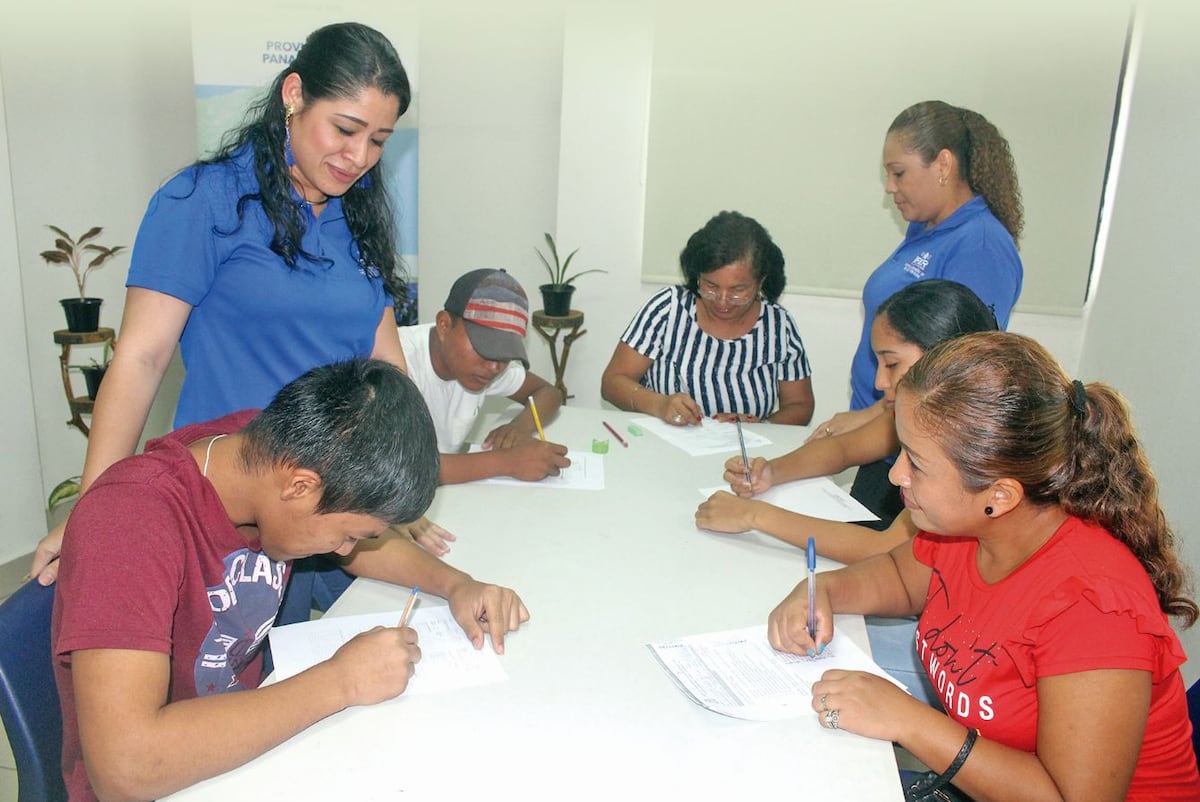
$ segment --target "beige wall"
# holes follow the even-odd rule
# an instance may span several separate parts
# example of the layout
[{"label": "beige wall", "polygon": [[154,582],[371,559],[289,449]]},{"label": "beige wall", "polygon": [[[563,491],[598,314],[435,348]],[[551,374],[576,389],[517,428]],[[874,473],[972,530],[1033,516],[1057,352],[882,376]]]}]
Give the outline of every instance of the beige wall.
[{"label": "beige wall", "polygon": [[[1107,254],[1088,319],[1082,351],[1080,375],[1086,379],[1099,378],[1116,386],[1128,399],[1159,483],[1162,503],[1177,534],[1179,545],[1193,571],[1200,570],[1200,509],[1195,505],[1200,443],[1195,400],[1200,397],[1200,369],[1193,361],[1200,349],[1200,330],[1197,326],[1197,300],[1200,296],[1200,264],[1195,233],[1200,207],[1195,190],[1200,186],[1200,165],[1193,155],[1200,138],[1200,56],[1195,45],[1200,31],[1200,8],[1194,2],[1160,2],[1147,3],[1130,111],[1128,133],[1114,206]],[[1200,654],[1200,626],[1183,634],[1185,647],[1190,655]],[[1200,677],[1200,667],[1193,662],[1183,670],[1190,683]]]}]

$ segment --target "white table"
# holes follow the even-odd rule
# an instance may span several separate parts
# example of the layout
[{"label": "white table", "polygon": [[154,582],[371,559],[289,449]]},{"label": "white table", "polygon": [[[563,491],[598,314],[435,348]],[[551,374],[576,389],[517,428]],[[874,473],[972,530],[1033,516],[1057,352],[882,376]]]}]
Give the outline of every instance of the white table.
[{"label": "white table", "polygon": [[[892,744],[820,728],[815,715],[770,723],[736,720],[703,710],[680,693],[644,646],[651,641],[759,624],[805,572],[802,551],[764,536],[725,536],[699,531],[692,522],[701,487],[719,484],[725,455],[692,458],[649,433],[639,438],[626,433],[631,413],[565,408],[546,430],[548,439],[588,451],[594,438],[610,439],[604,492],[472,485],[440,488],[429,517],[459,535],[447,559],[479,578],[515,588],[531,610],[531,621],[506,640],[506,683],[346,710],[317,724],[254,762],[172,796],[171,800],[392,800],[547,799],[704,800],[796,798],[902,800]],[[402,608],[406,589],[359,579],[328,614],[345,615]],[[805,428],[764,425],[752,427],[774,441],[758,453],[775,456],[803,442]],[[839,616],[837,625],[867,650],[864,622],[857,616]],[[604,419],[630,443],[625,449],[602,427]]]}]

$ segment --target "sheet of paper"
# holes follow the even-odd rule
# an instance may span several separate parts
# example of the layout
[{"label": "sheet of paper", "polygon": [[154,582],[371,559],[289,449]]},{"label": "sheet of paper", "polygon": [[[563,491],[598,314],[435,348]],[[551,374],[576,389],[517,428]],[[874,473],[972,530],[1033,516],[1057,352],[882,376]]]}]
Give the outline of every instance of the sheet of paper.
[{"label": "sheet of paper", "polygon": [[754,627],[694,636],[648,644],[654,657],[680,690],[699,706],[727,716],[751,720],[767,721],[813,715],[811,687],[828,668],[867,671],[884,677],[901,687],[905,687],[889,676],[851,640],[837,631],[821,655],[813,657],[792,655],[776,651],[768,643],[765,624]]},{"label": "sheet of paper", "polygon": [[[879,519],[873,513],[827,477],[816,477],[789,482],[771,487],[768,491],[753,497],[787,510],[826,520],[846,522],[874,521]],[[698,491],[706,499],[719,490],[729,491],[728,484],[706,488],[702,488]]]},{"label": "sheet of paper", "polygon": [[[710,418],[703,418],[699,426],[673,426],[653,417],[638,417],[629,421],[652,433],[693,456],[732,452],[740,452],[736,425],[731,422],[719,422]],[[768,438],[743,425],[745,444],[748,450],[772,444]]]},{"label": "sheet of paper", "polygon": [[[488,639],[482,649],[476,650],[453,617],[447,605],[422,605],[418,602],[410,616],[408,625],[418,632],[421,658],[405,692],[408,696],[497,683],[509,679]],[[377,626],[397,626],[403,611],[397,611],[341,617],[325,617],[317,620],[273,628],[269,635],[276,677],[282,681],[330,657],[345,643],[359,633]]]},{"label": "sheet of paper", "polygon": [[[567,456],[571,461],[571,465],[561,470],[559,476],[549,476],[537,482],[525,481],[511,477],[500,476],[477,480],[466,484],[481,484],[514,485],[524,487],[544,487],[562,489],[604,490],[605,480],[603,455],[581,451],[568,451]],[[472,444],[468,453],[477,453],[483,450],[478,444]]]}]

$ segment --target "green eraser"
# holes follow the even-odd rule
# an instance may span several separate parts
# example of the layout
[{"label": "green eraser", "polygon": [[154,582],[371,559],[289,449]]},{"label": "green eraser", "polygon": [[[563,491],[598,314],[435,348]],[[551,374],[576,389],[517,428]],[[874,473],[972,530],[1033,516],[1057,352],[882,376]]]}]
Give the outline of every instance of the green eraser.
[{"label": "green eraser", "polygon": [[629,424],[627,428],[629,433],[635,436],[642,436],[643,432],[641,428],[634,424]]},{"label": "green eraser", "polygon": [[606,454],[609,450],[609,441],[606,439],[593,439],[592,444],[592,452],[598,454]]}]

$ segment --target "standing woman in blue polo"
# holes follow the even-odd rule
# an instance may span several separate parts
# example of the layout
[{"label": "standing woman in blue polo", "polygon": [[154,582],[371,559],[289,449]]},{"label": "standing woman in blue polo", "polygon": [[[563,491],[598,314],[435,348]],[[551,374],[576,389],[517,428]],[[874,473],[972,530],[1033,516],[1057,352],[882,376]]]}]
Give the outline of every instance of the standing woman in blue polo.
[{"label": "standing woman in blue polo", "polygon": [[705,417],[806,425],[812,417],[814,402],[808,361],[794,318],[776,302],[785,287],[784,256],[762,224],[737,212],[725,211],[716,215],[690,237],[680,257],[685,284],[665,288],[650,298],[630,323],[602,376],[602,398],[622,409],[651,414],[672,425],[693,425]]},{"label": "standing woman in blue polo", "polygon": [[[1022,287],[1023,267],[1016,248],[1024,222],[1016,169],[1008,143],[996,127],[979,113],[938,101],[925,101],[906,108],[893,120],[882,148],[887,191],[908,226],[903,242],[869,277],[863,289],[864,323],[859,345],[851,363],[851,411],[838,414],[814,428],[813,438],[837,435],[858,427],[882,411],[880,392],[873,387],[878,363],[870,347],[871,312],[903,287],[926,278],[949,279],[968,286],[993,311],[1001,329],[1005,329]],[[852,494],[887,522],[902,508],[898,493],[886,478],[890,464],[882,462],[860,467]]]},{"label": "standing woman in blue polo", "polygon": [[[392,216],[379,165],[384,145],[411,101],[410,83],[396,50],[381,33],[358,23],[339,23],[315,30],[262,99],[251,107],[242,126],[226,134],[217,153],[180,171],[151,198],[135,242],[118,345],[97,399],[82,479],[85,490],[106,467],[134,453],[165,371],[178,342],[186,371],[175,417],[175,427],[215,418],[240,409],[265,407],[280,388],[317,365],[370,356],[406,368],[393,313],[393,297],[405,297]],[[34,555],[33,572],[44,583],[54,579],[61,527],[45,538]]]}]

